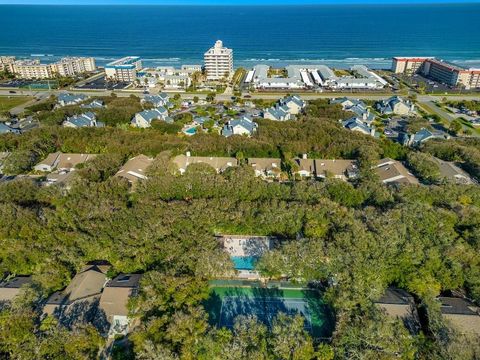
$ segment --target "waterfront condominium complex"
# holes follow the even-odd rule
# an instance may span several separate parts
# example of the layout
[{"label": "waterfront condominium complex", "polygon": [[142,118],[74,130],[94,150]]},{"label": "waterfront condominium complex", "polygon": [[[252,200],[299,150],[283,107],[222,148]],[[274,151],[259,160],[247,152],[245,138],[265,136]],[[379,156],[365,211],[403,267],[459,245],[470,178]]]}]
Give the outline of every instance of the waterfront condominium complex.
[{"label": "waterfront condominium complex", "polygon": [[53,68],[52,64],[43,64],[38,60],[17,60],[13,65],[13,73],[18,77],[24,79],[46,79],[53,78],[54,76]]},{"label": "waterfront condominium complex", "polygon": [[423,70],[423,66],[428,59],[432,59],[429,57],[394,57],[392,61],[392,70],[394,73],[401,74],[412,75],[420,72]]},{"label": "waterfront condominium complex", "polygon": [[140,57],[132,56],[128,56],[112,62],[106,65],[105,68],[106,78],[110,80],[126,82],[134,82],[137,77],[137,71],[142,70],[142,61]]},{"label": "waterfront condominium complex", "polygon": [[25,79],[45,79],[52,78],[56,76],[63,76],[67,77],[94,71],[96,67],[94,58],[84,58],[80,57],[70,58],[64,58],[57,62],[53,63],[42,63],[38,60],[15,60],[15,57],[2,57],[0,60],[0,72],[2,68],[14,73],[17,77]]},{"label": "waterfront condominium complex", "polygon": [[417,73],[427,76],[435,80],[451,86],[463,85],[467,89],[480,88],[480,69],[467,69],[444,61],[429,57],[394,57],[392,63],[392,71],[396,73],[410,75]]},{"label": "waterfront condominium complex", "polygon": [[0,56],[0,70],[1,72],[6,71],[13,73],[13,65],[15,61],[15,57],[13,56]]},{"label": "waterfront condominium complex", "polygon": [[68,57],[62,59],[54,64],[55,68],[55,72],[62,76],[73,76],[77,74],[80,74],[95,71],[96,67],[95,60],[93,57]]},{"label": "waterfront condominium complex", "polygon": [[208,50],[204,55],[205,68],[208,80],[218,80],[222,78],[230,76],[233,71],[233,50],[228,48],[224,47],[222,41],[218,40],[213,47]]}]

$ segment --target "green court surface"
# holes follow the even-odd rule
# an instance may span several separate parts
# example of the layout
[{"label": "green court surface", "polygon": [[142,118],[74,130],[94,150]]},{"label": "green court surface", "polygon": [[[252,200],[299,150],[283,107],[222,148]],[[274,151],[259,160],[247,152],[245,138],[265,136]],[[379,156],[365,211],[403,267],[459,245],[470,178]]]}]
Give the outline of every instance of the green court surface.
[{"label": "green court surface", "polygon": [[276,315],[280,312],[292,315],[301,314],[305,319],[305,328],[315,338],[330,338],[335,325],[334,315],[330,308],[323,300],[319,291],[307,289],[294,289],[251,287],[219,286],[212,286],[210,297],[204,306],[209,314],[210,323],[215,326],[231,328],[237,316],[242,315],[254,315],[262,322],[270,326]]}]

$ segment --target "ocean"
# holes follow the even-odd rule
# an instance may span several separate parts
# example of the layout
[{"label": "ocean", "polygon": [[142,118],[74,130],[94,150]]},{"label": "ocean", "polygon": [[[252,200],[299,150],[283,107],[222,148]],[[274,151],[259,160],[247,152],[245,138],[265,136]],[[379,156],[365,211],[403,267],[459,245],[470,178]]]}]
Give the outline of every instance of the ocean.
[{"label": "ocean", "polygon": [[43,61],[53,61],[63,56],[94,56],[99,66],[125,55],[141,56],[147,66],[194,64],[202,63],[203,53],[218,39],[223,40],[225,45],[234,49],[235,66],[251,67],[259,63],[281,66],[286,64],[319,63],[340,68],[362,63],[375,68],[389,68],[392,56],[433,56],[469,67],[480,67],[480,4],[431,4],[427,5],[330,5],[308,6],[54,6],[0,5],[0,55],[15,55],[19,57],[35,57]]}]

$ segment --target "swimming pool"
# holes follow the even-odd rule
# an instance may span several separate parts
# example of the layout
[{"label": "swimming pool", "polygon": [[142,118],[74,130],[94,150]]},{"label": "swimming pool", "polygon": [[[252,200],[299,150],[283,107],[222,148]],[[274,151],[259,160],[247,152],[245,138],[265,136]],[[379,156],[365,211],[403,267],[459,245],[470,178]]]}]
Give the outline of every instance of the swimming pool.
[{"label": "swimming pool", "polygon": [[196,134],[197,130],[196,128],[192,127],[193,128],[189,128],[183,131],[186,135],[190,135],[191,136]]},{"label": "swimming pool", "polygon": [[234,264],[234,268],[238,270],[252,270],[255,268],[255,264],[257,260],[257,257],[251,256],[232,256],[231,258]]}]

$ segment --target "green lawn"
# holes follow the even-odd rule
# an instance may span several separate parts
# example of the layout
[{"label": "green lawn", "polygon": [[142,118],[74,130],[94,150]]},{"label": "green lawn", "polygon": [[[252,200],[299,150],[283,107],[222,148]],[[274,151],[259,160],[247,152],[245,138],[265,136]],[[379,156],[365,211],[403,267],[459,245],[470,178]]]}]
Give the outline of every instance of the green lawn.
[{"label": "green lawn", "polygon": [[32,99],[32,97],[26,96],[17,96],[11,97],[5,96],[1,96],[0,99],[0,112],[9,110],[27,102]]}]

